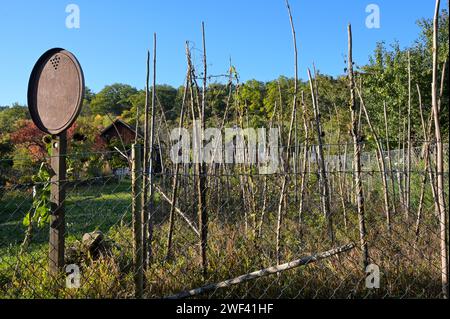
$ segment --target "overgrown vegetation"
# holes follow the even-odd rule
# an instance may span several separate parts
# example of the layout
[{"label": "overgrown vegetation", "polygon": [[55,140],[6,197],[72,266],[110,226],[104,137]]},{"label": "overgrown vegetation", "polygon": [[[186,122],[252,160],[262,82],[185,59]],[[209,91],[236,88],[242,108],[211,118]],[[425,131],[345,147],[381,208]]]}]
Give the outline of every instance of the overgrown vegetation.
[{"label": "overgrown vegetation", "polygon": [[[47,268],[48,236],[44,227],[29,230],[34,223],[44,226],[49,214],[47,154],[49,140],[30,121],[25,108],[17,105],[0,110],[0,298],[136,298],[134,275],[137,268],[133,263],[133,213],[137,214],[133,199],[141,201],[141,194],[133,194],[131,181],[103,173],[105,161],[112,169],[129,166],[124,157],[130,148],[116,139],[107,144],[99,136],[100,131],[118,117],[141,130],[148,127],[149,96],[154,96],[154,117],[158,120],[151,127],[158,150],[165,151],[170,147],[169,130],[181,126],[191,128],[193,120],[200,119],[203,126],[226,127],[280,127],[283,149],[281,170],[273,175],[259,175],[255,165],[174,165],[165,153],[161,173],[152,175],[149,201],[142,200],[143,207],[151,213],[144,233],[151,251],[145,273],[143,297],[165,297],[212,282],[217,282],[349,243],[358,243],[357,249],[310,265],[197,297],[383,298],[437,298],[446,296],[442,286],[442,220],[448,209],[439,215],[439,190],[435,181],[443,175],[444,185],[448,191],[448,144],[444,171],[437,171],[438,155],[433,120],[432,107],[438,108],[429,87],[434,77],[448,78],[448,11],[440,13],[439,54],[433,65],[433,22],[428,20],[418,22],[422,29],[417,41],[407,48],[379,43],[368,64],[356,67],[350,55],[343,62],[345,76],[334,78],[315,71],[308,81],[298,81],[284,76],[266,83],[255,80],[240,83],[238,67],[231,66],[225,83],[208,83],[205,47],[203,73],[192,67],[189,45],[187,49],[187,84],[177,89],[166,85],[156,86],[156,90],[139,90],[124,84],[109,85],[96,94],[88,90],[82,115],[69,131],[68,194],[66,202],[67,248],[76,247],[85,233],[100,229],[113,244],[110,253],[98,256],[76,256],[82,275],[80,289],[68,289],[63,285],[66,274],[57,279],[49,277]],[[439,92],[440,124],[444,143],[448,143],[448,84]],[[366,290],[364,266],[373,262],[383,271],[381,289]]]}]

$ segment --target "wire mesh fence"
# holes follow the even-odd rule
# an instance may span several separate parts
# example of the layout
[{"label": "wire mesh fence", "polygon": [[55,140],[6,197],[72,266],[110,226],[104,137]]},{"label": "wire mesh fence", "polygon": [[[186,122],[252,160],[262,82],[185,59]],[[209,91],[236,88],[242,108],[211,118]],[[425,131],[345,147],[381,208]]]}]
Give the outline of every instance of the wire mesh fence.
[{"label": "wire mesh fence", "polygon": [[[305,166],[300,155],[288,171],[269,175],[259,174],[255,166],[238,164],[208,165],[204,207],[207,213],[207,241],[202,250],[201,239],[204,235],[199,210],[200,191],[197,185],[201,176],[194,165],[182,164],[177,171],[172,164],[166,162],[158,172],[153,174],[147,204],[149,219],[142,219],[142,188],[135,185],[146,178],[139,164],[135,170],[120,152],[68,155],[67,160],[71,165],[64,185],[66,192],[65,202],[64,266],[58,275],[49,273],[49,210],[46,198],[50,183],[44,166],[27,167],[26,160],[14,159],[14,165],[2,165],[2,183],[0,187],[0,298],[135,298],[141,281],[144,298],[186,297],[203,298],[442,298],[439,234],[439,216],[435,215],[433,191],[421,148],[415,149],[411,168],[407,172],[403,163],[396,160],[395,170],[387,171],[390,221],[387,227],[382,175],[374,152],[364,152],[362,177],[365,201],[366,238],[373,272],[368,272],[362,261],[359,226],[355,202],[352,157],[326,155],[326,171],[330,200],[330,215],[323,215],[321,183],[313,145]],[[408,173],[411,179],[410,204],[406,206],[404,180]],[[446,145],[445,193],[448,199],[448,145]],[[392,151],[391,158],[401,158],[402,150]],[[328,235],[331,220],[333,239]],[[283,197],[283,181],[288,185]],[[139,242],[138,236],[146,239],[146,243]],[[379,269],[379,286],[376,277]],[[95,158],[88,163],[85,158]]]}]

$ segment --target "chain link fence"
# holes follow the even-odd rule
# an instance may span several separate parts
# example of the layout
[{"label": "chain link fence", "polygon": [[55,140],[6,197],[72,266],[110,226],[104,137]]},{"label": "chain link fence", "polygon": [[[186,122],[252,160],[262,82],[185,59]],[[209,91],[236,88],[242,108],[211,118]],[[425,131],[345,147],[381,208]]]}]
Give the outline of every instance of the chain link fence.
[{"label": "chain link fence", "polygon": [[[2,181],[0,185],[0,298],[135,298],[138,294],[145,298],[191,297],[196,298],[442,298],[439,229],[439,217],[435,214],[433,192],[425,165],[421,148],[415,149],[410,172],[397,160],[404,151],[392,151],[391,157],[395,162],[394,171],[387,172],[391,230],[387,230],[382,177],[375,152],[364,153],[362,174],[365,202],[366,241],[368,245],[371,265],[367,269],[363,266],[360,245],[359,223],[355,203],[351,146],[340,145],[342,154],[348,146],[348,157],[327,155],[326,162],[331,211],[328,217],[323,214],[318,167],[312,146],[306,165],[300,157],[294,156],[295,165],[286,173],[263,175],[252,165],[232,164],[209,166],[206,176],[206,193],[203,198],[198,186],[201,176],[193,165],[181,164],[177,172],[167,158],[152,178],[153,187],[148,190],[148,218],[140,225],[143,188],[135,187],[145,179],[139,164],[134,171],[119,152],[68,155],[69,171],[65,186],[65,264],[59,275],[49,273],[48,191],[51,182],[46,178],[45,167],[28,166],[26,159],[2,160]],[[207,241],[202,250],[203,229],[200,225],[198,202],[202,199],[207,218]],[[404,180],[408,173],[411,179],[410,206],[406,207],[404,197]],[[448,199],[448,145],[446,145],[445,192]],[[328,233],[329,218],[332,224],[333,240]],[[142,246],[138,238],[147,238],[147,243]],[[281,195],[286,180],[285,196]],[[113,160],[117,168],[111,170]],[[297,154],[303,154],[300,145]]]}]

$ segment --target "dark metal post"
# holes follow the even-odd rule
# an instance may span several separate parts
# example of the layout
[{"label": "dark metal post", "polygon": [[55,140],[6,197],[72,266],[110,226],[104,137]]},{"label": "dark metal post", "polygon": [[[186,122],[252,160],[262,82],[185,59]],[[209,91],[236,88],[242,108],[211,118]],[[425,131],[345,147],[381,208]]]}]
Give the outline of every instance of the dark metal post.
[{"label": "dark metal post", "polygon": [[52,138],[51,166],[54,174],[51,180],[51,195],[50,199],[51,203],[50,235],[49,240],[49,270],[51,275],[57,275],[61,271],[64,266],[65,223],[65,214],[64,210],[65,192],[66,168],[67,140],[67,135],[65,131],[57,135]]}]

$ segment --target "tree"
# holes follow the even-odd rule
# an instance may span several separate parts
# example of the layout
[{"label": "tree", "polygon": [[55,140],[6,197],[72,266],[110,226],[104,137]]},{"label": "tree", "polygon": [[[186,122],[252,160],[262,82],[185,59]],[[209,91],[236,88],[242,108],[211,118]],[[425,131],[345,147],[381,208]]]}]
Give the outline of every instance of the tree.
[{"label": "tree", "polygon": [[141,90],[130,96],[129,100],[131,104],[131,108],[127,110],[124,111],[121,115],[121,117],[125,122],[134,127],[136,126],[136,117],[139,112],[139,122],[141,125],[144,121],[144,116],[145,94],[145,90]]},{"label": "tree", "polygon": [[17,123],[21,120],[31,119],[29,113],[28,108],[17,103],[16,103],[9,107],[5,107],[0,110],[0,134],[11,133],[17,129]]},{"label": "tree", "polygon": [[117,116],[121,114],[126,110],[130,109],[132,105],[131,104],[130,97],[138,92],[137,90],[129,85],[116,83],[112,85],[107,86],[97,94],[95,96],[92,100],[90,104],[90,113],[97,115],[97,114],[104,115],[108,113],[113,114]]},{"label": "tree", "polygon": [[[423,106],[427,117],[431,115],[431,96],[429,88],[432,75],[432,53],[433,19],[423,19],[417,22],[421,30],[419,37],[410,47],[401,48],[398,42],[393,43],[388,49],[383,41],[378,43],[374,52],[370,58],[368,64],[362,67],[363,94],[366,100],[369,111],[373,117],[374,125],[379,127],[383,125],[383,103],[386,102],[389,122],[389,128],[393,130],[389,135],[394,136],[399,134],[398,126],[403,120],[403,115],[407,114],[408,98],[408,52],[410,52],[412,82],[413,86],[418,85],[422,93]],[[449,54],[449,45],[448,41],[449,31],[448,12],[444,9],[439,16],[439,24],[443,26],[439,31],[437,39],[440,49],[437,63],[439,72],[442,73],[442,67]],[[441,128],[444,134],[448,136],[449,122],[448,114],[449,104],[448,86],[445,85],[442,98]],[[413,107],[411,116],[412,120],[412,132],[421,132],[420,116],[417,107]],[[418,96],[416,90],[412,90],[412,102],[418,101]],[[445,72],[448,73],[448,63]]]},{"label": "tree", "polygon": [[[157,101],[157,105],[156,109],[159,114],[162,107],[163,111],[164,109],[165,117],[169,120],[173,120],[177,118],[179,107],[179,102],[177,98],[178,94],[178,90],[168,85],[158,85],[156,88]],[[144,121],[145,90],[139,90],[134,94],[129,97],[129,100],[131,107],[123,112],[121,115],[122,119],[132,126],[136,126],[136,116],[139,109],[139,120],[141,125]],[[152,89],[150,89],[150,94],[152,94]]]},{"label": "tree", "polygon": [[[293,94],[294,80],[283,76],[281,76],[276,80],[266,83],[265,89],[266,88],[263,102],[265,114],[271,117],[273,114],[276,104],[279,111],[285,111],[286,109],[290,110],[291,109],[283,106],[293,99]],[[280,104],[284,104],[281,107]]]},{"label": "tree", "polygon": [[[449,53],[449,11],[445,9],[440,12],[437,23],[438,23],[440,27],[436,36],[437,44],[439,48],[439,52],[437,58],[437,66],[439,71],[448,74],[449,68],[449,63],[448,59]],[[423,53],[421,55],[426,62],[427,69],[428,73],[432,67],[432,57],[430,53],[433,49],[433,29],[434,23],[433,19],[420,19],[417,23],[421,30],[419,38],[416,42],[415,47]],[[440,119],[441,129],[444,136],[448,136],[449,130],[449,88],[447,84],[444,88],[443,95],[441,101],[441,110]],[[447,59],[446,70],[442,70],[442,66]],[[424,90],[427,94],[429,92],[428,87],[425,87]],[[429,73],[428,81],[431,76]]]},{"label": "tree", "polygon": [[82,108],[81,115],[84,116],[92,115],[91,105],[92,101],[95,97],[95,93],[88,87],[85,87],[85,94],[83,102],[83,106]]},{"label": "tree", "polygon": [[[156,87],[157,105],[159,102],[167,118],[172,119],[176,118],[177,113],[173,112],[180,108],[176,105],[177,93],[178,93],[176,89],[169,85],[157,85]],[[150,94],[152,94],[152,89],[150,89]],[[161,109],[158,106],[157,109]]]},{"label": "tree", "polygon": [[0,197],[1,199],[3,189],[2,187],[5,183],[7,179],[6,174],[10,169],[13,163],[11,158],[11,154],[13,150],[12,143],[8,140],[4,140],[0,139]]},{"label": "tree", "polygon": [[208,86],[207,93],[207,100],[209,101],[207,110],[205,110],[205,115],[207,120],[210,116],[214,116],[218,119],[220,124],[224,114],[226,107],[229,91],[228,86],[220,83],[212,83]]},{"label": "tree", "polygon": [[265,110],[263,100],[264,102],[265,88],[264,83],[256,80],[250,80],[240,87],[240,108],[247,109],[252,112],[257,113],[264,113]]},{"label": "tree", "polygon": [[34,161],[42,161],[47,153],[47,148],[46,144],[43,139],[46,134],[39,130],[34,123],[30,120],[24,120],[19,124],[20,128],[18,130],[11,134],[11,141],[15,146],[17,148],[22,146],[28,149],[31,156]]}]

